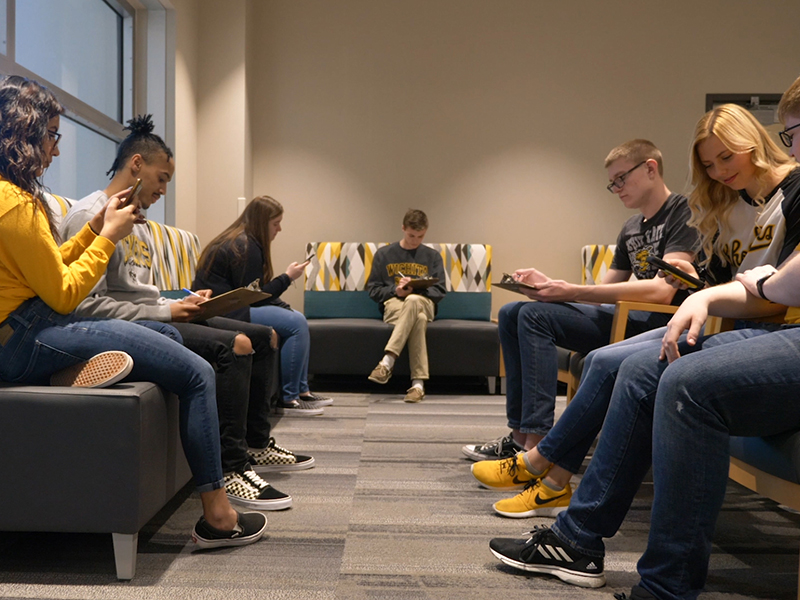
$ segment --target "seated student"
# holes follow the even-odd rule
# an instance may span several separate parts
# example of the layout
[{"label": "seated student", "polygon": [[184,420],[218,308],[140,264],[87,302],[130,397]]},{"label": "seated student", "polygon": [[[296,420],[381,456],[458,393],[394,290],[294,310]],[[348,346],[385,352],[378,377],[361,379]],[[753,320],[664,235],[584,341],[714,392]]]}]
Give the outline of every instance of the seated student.
[{"label": "seated student", "polygon": [[[412,384],[405,397],[405,402],[420,402],[425,396],[424,383],[429,377],[426,336],[427,324],[433,320],[437,310],[437,304],[445,295],[445,276],[442,258],[438,252],[422,244],[428,228],[428,218],[422,210],[409,209],[402,220],[403,239],[388,246],[382,247],[375,253],[366,286],[371,299],[378,303],[385,322],[395,327],[385,349],[385,354],[367,379],[384,385],[391,377],[395,361],[408,342],[408,347]],[[426,288],[413,288],[408,286],[409,282],[420,277],[438,278],[438,282]]]},{"label": "seated student", "polygon": [[[609,181],[608,190],[617,195],[626,208],[636,209],[639,213],[626,221],[617,239],[615,254],[610,267],[599,285],[578,285],[550,279],[535,269],[522,269],[514,273],[515,279],[537,285],[538,290],[523,289],[525,295],[539,302],[516,302],[504,305],[499,312],[499,332],[507,376],[506,409],[511,434],[490,442],[464,446],[462,450],[472,460],[500,459],[514,456],[516,452],[533,448],[553,426],[558,368],[557,346],[583,354],[607,344],[610,337],[616,301],[625,300],[678,305],[686,296],[686,292],[676,290],[661,278],[655,277],[659,269],[647,262],[647,256],[692,261],[697,242],[696,232],[687,225],[690,215],[686,197],[671,192],[664,183],[662,154],[651,141],[634,139],[612,149],[605,160]],[[629,337],[665,325],[671,315],[633,310],[628,318],[627,333]]]},{"label": "seated student", "polygon": [[60,116],[64,111],[53,94],[36,82],[11,75],[0,80],[0,341],[0,381],[42,385],[59,370],[71,367],[104,352],[127,353],[133,362],[127,381],[153,381],[179,397],[181,441],[203,504],[203,516],[195,526],[192,539],[202,547],[250,544],[260,539],[266,529],[266,518],[258,512],[239,514],[231,508],[226,494],[220,460],[220,453],[212,368],[207,363],[171,339],[139,325],[115,320],[84,320],[73,312],[103,275],[119,241],[129,234],[138,217],[136,205],[122,207],[120,200],[129,189],[111,197],[105,206],[71,239],[58,247],[49,208],[43,200],[42,175],[58,151]]},{"label": "seated student", "polygon": [[276,412],[288,416],[313,416],[323,414],[323,407],[333,405],[333,399],[310,392],[308,381],[310,338],[306,317],[279,298],[291,283],[302,275],[309,261],[291,263],[283,274],[274,277],[271,259],[271,244],[281,229],[284,209],[279,202],[268,196],[260,196],[248,203],[240,217],[209,243],[199,259],[194,286],[211,289],[215,295],[248,285],[257,280],[262,281],[261,290],[272,295],[269,299],[246,308],[231,312],[228,317],[273,327],[280,337],[282,400]]},{"label": "seated student", "polygon": [[[215,366],[217,407],[219,419],[223,470],[229,498],[234,503],[260,510],[277,510],[291,507],[292,497],[273,488],[253,470],[273,470],[284,462],[295,468],[313,465],[313,458],[294,455],[275,446],[270,436],[268,384],[271,332],[268,328],[215,317],[202,324],[188,322],[200,311],[197,302],[206,299],[194,295],[178,301],[164,300],[155,286],[149,285],[151,264],[146,224],[136,224],[132,234],[119,242],[106,273],[87,299],[78,306],[78,315],[122,319],[131,321],[144,320],[170,323],[180,332],[185,346]],[[97,191],[77,202],[70,210],[62,225],[64,237],[74,235],[105,205],[108,197],[142,180],[141,190],[133,200],[140,208],[147,209],[163,195],[174,171],[172,153],[160,137],[152,133],[153,124],[149,115],[130,120],[128,137],[120,144],[117,156],[110,170],[113,178],[106,189]],[[258,449],[248,453],[248,445]]]},{"label": "seated student", "polygon": [[[595,588],[604,584],[602,538],[614,536],[655,456],[654,479],[662,503],[657,514],[654,506],[650,551],[639,567],[644,580],[652,575],[652,584],[634,590],[634,598],[695,598],[704,582],[713,525],[724,491],[727,468],[727,426],[733,434],[764,435],[797,427],[800,420],[757,394],[771,385],[770,394],[782,379],[794,386],[778,354],[792,351],[793,329],[771,333],[769,324],[710,337],[701,346],[710,350],[685,357],[670,367],[658,355],[676,358],[674,343],[689,318],[693,323],[689,343],[680,350],[687,353],[705,317],[698,317],[708,306],[721,316],[759,316],[777,313],[781,307],[746,298],[739,283],[701,291],[690,297],[670,322],[663,342],[632,345],[633,351],[605,362],[603,355],[614,350],[614,346],[596,351],[587,376],[588,396],[594,396],[588,423],[574,428],[576,446],[586,446],[587,431],[607,412],[596,451],[569,508],[558,516],[552,528],[539,530],[527,540],[494,539],[489,546],[500,560],[525,570],[552,574],[569,583]],[[694,190],[690,201],[694,211],[704,207],[703,194],[717,198],[714,206],[729,206],[729,219],[734,220],[739,203],[724,188],[741,189],[743,199],[760,199],[757,224],[733,239],[702,228],[703,220],[715,211],[694,213],[693,222],[699,224],[703,243],[713,244],[713,248],[738,248],[738,258],[748,251],[738,270],[751,261],[782,264],[785,258],[794,254],[800,240],[797,211],[800,192],[800,168],[776,147],[761,126],[745,109],[722,106],[709,112],[698,124],[692,156]],[[538,468],[521,455],[516,475],[524,479],[540,477]],[[674,469],[683,469],[665,483],[659,480],[663,465],[675,460]],[[690,430],[674,423],[698,419],[696,401],[707,420]],[[771,244],[757,236],[776,231]],[[797,394],[793,386],[791,396],[775,393],[783,402]],[[659,381],[665,371],[679,376]],[[717,422],[712,415],[718,410],[726,411]],[[705,475],[687,477],[687,470]],[[748,339],[762,335],[762,341]]]}]

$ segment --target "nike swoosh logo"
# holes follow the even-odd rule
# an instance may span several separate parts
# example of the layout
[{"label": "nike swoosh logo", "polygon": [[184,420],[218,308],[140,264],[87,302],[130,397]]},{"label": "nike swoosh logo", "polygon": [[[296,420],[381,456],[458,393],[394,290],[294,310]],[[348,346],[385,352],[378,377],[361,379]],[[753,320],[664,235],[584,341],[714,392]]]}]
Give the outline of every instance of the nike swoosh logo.
[{"label": "nike swoosh logo", "polygon": [[[516,475],[512,479],[512,483],[519,485],[527,484],[528,483],[527,479],[526,481],[519,480]],[[538,499],[538,494],[537,497]]]},{"label": "nike swoosh logo", "polygon": [[546,499],[542,499],[538,492],[534,500],[536,504],[541,506],[559,499],[565,496],[566,492],[560,495],[552,498]]}]

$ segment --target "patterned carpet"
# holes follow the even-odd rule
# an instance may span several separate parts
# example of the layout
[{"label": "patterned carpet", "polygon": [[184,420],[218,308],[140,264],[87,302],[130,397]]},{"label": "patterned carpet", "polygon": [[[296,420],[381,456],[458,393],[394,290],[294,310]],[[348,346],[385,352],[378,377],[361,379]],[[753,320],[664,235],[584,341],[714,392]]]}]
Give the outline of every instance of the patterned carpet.
[{"label": "patterned carpet", "polygon": [[[116,581],[110,535],[0,533],[0,598],[153,599],[408,600],[427,599],[611,599],[613,592],[628,592],[637,579],[634,566],[646,543],[652,487],[645,483],[620,533],[607,543],[606,573],[609,585],[596,591],[568,586],[551,577],[522,574],[500,564],[488,551],[488,540],[497,535],[514,536],[551,519],[509,520],[493,515],[490,506],[499,494],[478,488],[468,471],[469,463],[459,451],[464,443],[487,440],[504,433],[504,404],[501,396],[485,396],[479,389],[458,395],[431,394],[419,405],[406,405],[394,389],[383,393],[338,393],[336,403],[321,418],[284,418],[274,427],[278,444],[316,456],[317,468],[303,472],[270,476],[274,486],[294,496],[296,505],[287,511],[269,513],[268,538],[246,548],[196,552],[189,540],[189,532],[200,512],[198,496],[187,487],[140,535],[137,577],[130,583]],[[731,483],[718,529],[706,599],[760,598],[775,600],[796,599],[800,517]],[[46,465],[36,465],[31,476],[46,476]],[[8,482],[4,493],[13,493],[13,482]]]}]

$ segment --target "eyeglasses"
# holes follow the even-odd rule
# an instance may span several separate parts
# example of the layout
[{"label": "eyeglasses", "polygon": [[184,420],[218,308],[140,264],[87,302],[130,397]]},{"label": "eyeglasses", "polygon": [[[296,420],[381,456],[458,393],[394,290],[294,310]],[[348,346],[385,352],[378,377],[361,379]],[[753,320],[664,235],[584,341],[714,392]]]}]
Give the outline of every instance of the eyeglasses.
[{"label": "eyeglasses", "polygon": [[47,130],[47,134],[50,138],[54,140],[54,146],[57,146],[63,134],[59,133],[55,131]]},{"label": "eyeglasses", "polygon": [[791,147],[793,142],[793,135],[788,134],[788,132],[795,128],[800,127],[800,124],[798,124],[779,132],[779,135],[782,142],[786,147]]},{"label": "eyeglasses", "polygon": [[610,193],[614,193],[620,190],[624,187],[625,181],[628,175],[636,169],[641,166],[645,164],[648,160],[644,160],[627,171],[616,177],[606,188]]}]

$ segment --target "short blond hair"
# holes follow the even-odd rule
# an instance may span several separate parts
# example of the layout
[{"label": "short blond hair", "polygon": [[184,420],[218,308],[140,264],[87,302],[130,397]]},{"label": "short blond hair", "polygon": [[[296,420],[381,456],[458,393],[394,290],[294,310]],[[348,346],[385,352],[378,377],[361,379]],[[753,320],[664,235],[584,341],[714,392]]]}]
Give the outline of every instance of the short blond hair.
[{"label": "short blond hair", "polygon": [[664,177],[664,160],[661,156],[661,152],[654,143],[649,140],[636,139],[621,144],[609,152],[604,165],[606,169],[616,160],[623,158],[637,164],[651,159],[658,163],[658,174]]},{"label": "short blond hair", "polygon": [[787,117],[800,117],[800,76],[794,82],[784,93],[781,98],[778,108],[778,116],[781,121],[785,123]]}]

